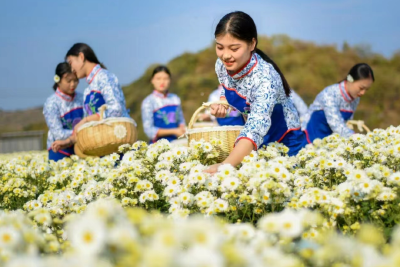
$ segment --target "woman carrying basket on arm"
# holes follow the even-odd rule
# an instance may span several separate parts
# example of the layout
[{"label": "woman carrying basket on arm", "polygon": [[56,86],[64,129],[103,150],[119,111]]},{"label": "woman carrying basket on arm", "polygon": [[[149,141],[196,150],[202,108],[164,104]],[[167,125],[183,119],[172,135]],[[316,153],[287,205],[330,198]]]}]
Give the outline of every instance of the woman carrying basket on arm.
[{"label": "woman carrying basket on arm", "polygon": [[141,109],[144,131],[149,138],[151,144],[162,138],[171,141],[176,140],[177,138],[185,133],[185,121],[182,110],[180,98],[176,95],[168,92],[171,76],[169,69],[164,66],[158,66],[153,71],[151,83],[153,84],[154,89],[153,93],[146,97],[142,103]]},{"label": "woman carrying basket on arm", "polygon": [[[236,167],[251,151],[275,141],[281,142],[289,148],[289,155],[296,155],[307,143],[305,135],[300,128],[300,122],[298,113],[290,97],[290,88],[285,78],[275,63],[261,51],[257,47],[257,33],[256,26],[252,18],[244,12],[233,12],[224,16],[218,24],[215,31],[217,60],[216,65],[216,72],[220,83],[224,88],[220,98],[225,100],[232,106],[247,116],[247,120],[236,141],[235,147],[228,157],[222,164],[230,164]],[[226,106],[220,104],[211,106],[211,113],[217,117],[225,117],[227,110]],[[206,172],[213,173],[217,171],[220,164],[216,164],[209,167]]]},{"label": "woman carrying basket on arm", "polygon": [[323,91],[319,93],[314,101],[310,106],[307,114],[305,120],[302,125],[307,135],[308,142],[311,143],[317,138],[323,139],[325,137],[333,133],[337,133],[343,137],[348,137],[355,133],[354,131],[347,127],[346,122],[352,118],[361,98],[371,86],[374,81],[374,75],[370,66],[364,63],[360,63],[352,67],[347,77],[347,78],[336,84],[326,87]]},{"label": "woman carrying basket on arm", "polygon": [[93,50],[87,44],[81,43],[75,43],[67,53],[66,58],[72,69],[79,79],[87,77],[86,79],[88,86],[84,91],[83,101],[84,111],[84,118],[74,129],[74,133],[83,124],[90,121],[96,121],[100,119],[99,112],[100,107],[105,104],[107,107],[104,114],[104,118],[115,117],[130,117],[126,108],[125,98],[117,77],[108,71],[103,64],[99,62]]},{"label": "woman carrying basket on arm", "polygon": [[47,141],[47,147],[49,152],[48,159],[51,160],[57,161],[75,154],[72,138],[73,129],[75,125],[79,124],[83,117],[83,98],[82,94],[75,91],[79,81],[76,76],[72,71],[68,63],[64,62],[57,65],[54,79],[55,83],[53,86],[55,93],[47,99],[44,105],[43,112],[47,125],[49,129]]}]

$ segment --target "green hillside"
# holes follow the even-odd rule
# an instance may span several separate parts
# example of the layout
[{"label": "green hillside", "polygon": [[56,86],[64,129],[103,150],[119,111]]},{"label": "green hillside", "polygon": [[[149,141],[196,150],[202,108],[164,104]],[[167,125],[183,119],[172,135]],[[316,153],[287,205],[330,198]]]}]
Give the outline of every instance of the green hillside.
[{"label": "green hillside", "polygon": [[[351,47],[346,43],[339,49],[333,45],[317,45],[313,43],[295,40],[283,35],[268,37],[262,37],[259,41],[259,48],[268,54],[279,66],[285,75],[289,83],[303,98],[307,104],[311,103],[319,91],[327,86],[337,82],[345,77],[350,68],[356,63],[363,62],[370,64],[374,71],[376,81],[363,98],[355,115],[355,119],[363,119],[370,128],[400,125],[400,106],[399,102],[400,82],[400,52],[389,59],[370,51],[368,47],[359,46]],[[172,79],[171,92],[177,93],[181,97],[186,120],[188,121],[193,113],[203,102],[207,101],[209,93],[219,85],[214,69],[216,58],[214,44],[210,47],[195,54],[187,53],[173,59],[167,65],[172,73]],[[140,78],[129,85],[123,88],[132,117],[137,121],[141,138],[145,138],[141,122],[140,113],[141,101],[153,91],[150,81],[150,76],[154,66],[150,66]]]}]

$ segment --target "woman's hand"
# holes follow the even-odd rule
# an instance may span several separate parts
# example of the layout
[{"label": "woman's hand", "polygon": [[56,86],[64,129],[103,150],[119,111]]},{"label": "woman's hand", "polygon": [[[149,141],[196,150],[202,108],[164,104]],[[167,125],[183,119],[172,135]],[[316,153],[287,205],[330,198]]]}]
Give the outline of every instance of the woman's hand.
[{"label": "woman's hand", "polygon": [[68,138],[64,140],[56,140],[56,141],[52,143],[51,148],[55,153],[62,149],[64,149],[73,145],[73,141],[69,138]]},{"label": "woman's hand", "polygon": [[211,107],[211,114],[216,117],[219,118],[225,118],[227,113],[227,107],[221,104],[212,104]]},{"label": "woman's hand", "polygon": [[179,137],[185,134],[186,133],[186,129],[185,125],[181,124],[178,128],[177,127],[174,135],[177,137]]},{"label": "woman's hand", "polygon": [[220,163],[216,164],[209,166],[210,167],[203,171],[206,173],[213,174],[215,174],[218,170],[219,166],[223,165],[221,164],[223,163]]}]

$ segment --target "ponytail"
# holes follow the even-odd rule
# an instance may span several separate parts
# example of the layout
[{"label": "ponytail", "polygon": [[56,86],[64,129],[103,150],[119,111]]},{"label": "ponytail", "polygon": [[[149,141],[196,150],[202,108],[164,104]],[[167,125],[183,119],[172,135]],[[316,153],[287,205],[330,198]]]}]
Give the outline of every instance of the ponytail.
[{"label": "ponytail", "polygon": [[73,45],[67,53],[65,57],[66,60],[68,56],[77,56],[80,54],[78,53],[83,53],[85,60],[87,60],[92,63],[98,64],[102,67],[100,68],[106,69],[105,65],[99,61],[97,57],[92,48],[88,45],[84,43],[77,43]]},{"label": "ponytail", "polygon": [[289,85],[286,79],[281,71],[274,61],[270,58],[262,51],[260,49],[256,48],[255,52],[264,60],[273,66],[273,67],[279,74],[281,78],[285,93],[287,97],[289,97],[291,93],[291,90]]}]

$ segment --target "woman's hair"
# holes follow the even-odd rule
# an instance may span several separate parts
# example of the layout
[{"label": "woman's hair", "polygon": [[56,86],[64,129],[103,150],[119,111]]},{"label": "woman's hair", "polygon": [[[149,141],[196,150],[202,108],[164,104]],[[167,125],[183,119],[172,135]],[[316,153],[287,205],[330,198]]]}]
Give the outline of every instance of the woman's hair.
[{"label": "woman's hair", "polygon": [[65,57],[66,60],[68,56],[77,56],[80,54],[78,53],[83,53],[84,56],[86,60],[93,63],[98,64],[104,69],[106,69],[106,68],[98,59],[92,48],[88,45],[84,43],[76,43],[70,48]]},{"label": "woman's hair", "polygon": [[164,72],[168,74],[171,78],[171,75],[169,69],[165,66],[161,65],[159,66],[158,66],[154,69],[151,77],[153,78],[156,74],[160,72]]},{"label": "woman's hair", "polygon": [[[67,62],[61,62],[63,63],[59,63],[56,68],[55,73],[60,79],[60,82],[63,77],[65,75],[63,74],[72,73],[72,70],[70,66]],[[56,91],[58,87],[58,83],[55,82],[53,86],[54,91]]]},{"label": "woman's hair", "polygon": [[279,74],[280,75],[285,92],[286,95],[289,96],[291,91],[288,83],[286,79],[281,71],[274,61],[270,58],[263,52],[257,48],[258,41],[257,34],[257,29],[255,24],[252,18],[247,14],[243,12],[239,11],[235,11],[230,13],[226,15],[221,19],[216,27],[215,32],[215,37],[227,34],[228,33],[234,37],[240,40],[250,43],[255,39],[256,41],[255,52],[261,56],[266,62],[270,63]]},{"label": "woman's hair", "polygon": [[364,63],[358,63],[351,68],[348,74],[351,75],[354,81],[371,78],[373,82],[374,80],[375,82],[374,74],[372,69],[368,64]]}]

